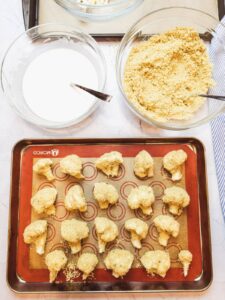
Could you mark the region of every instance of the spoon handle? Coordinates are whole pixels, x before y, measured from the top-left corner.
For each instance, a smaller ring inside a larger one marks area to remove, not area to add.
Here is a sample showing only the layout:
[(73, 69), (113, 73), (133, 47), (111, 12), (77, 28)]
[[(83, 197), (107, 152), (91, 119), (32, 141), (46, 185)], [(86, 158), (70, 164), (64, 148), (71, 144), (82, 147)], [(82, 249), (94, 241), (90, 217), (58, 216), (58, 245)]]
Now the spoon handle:
[(218, 100), (225, 101), (225, 96), (215, 95), (207, 95), (201, 94), (198, 96), (203, 97), (210, 98)]
[(112, 96), (95, 90), (79, 85), (79, 84), (72, 83), (69, 85), (74, 88), (78, 88), (85, 91), (86, 92), (92, 95), (101, 100), (106, 102), (110, 102), (112, 98)]

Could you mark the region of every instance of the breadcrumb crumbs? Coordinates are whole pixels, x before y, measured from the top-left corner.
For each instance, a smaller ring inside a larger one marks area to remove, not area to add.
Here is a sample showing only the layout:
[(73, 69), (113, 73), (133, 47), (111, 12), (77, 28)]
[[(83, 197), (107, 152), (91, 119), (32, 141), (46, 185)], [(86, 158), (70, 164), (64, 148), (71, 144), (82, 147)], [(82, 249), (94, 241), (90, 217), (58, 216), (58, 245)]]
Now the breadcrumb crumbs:
[(210, 62), (206, 47), (196, 31), (190, 27), (177, 27), (162, 34), (152, 36), (146, 41), (140, 43), (131, 50), (126, 63), (124, 73), (124, 87), (126, 95), (129, 100), (139, 112), (148, 118), (160, 122), (165, 122), (169, 120), (185, 120), (190, 119), (193, 115), (204, 103), (204, 98), (194, 96), (201, 94), (206, 94), (209, 88), (213, 86), (214, 82), (212, 78), (212, 65)]
[(63, 272), (66, 278), (66, 281), (69, 282), (73, 282), (74, 279), (78, 278), (81, 274), (81, 273), (76, 267), (76, 260), (73, 260), (73, 259), (69, 261), (66, 267)]

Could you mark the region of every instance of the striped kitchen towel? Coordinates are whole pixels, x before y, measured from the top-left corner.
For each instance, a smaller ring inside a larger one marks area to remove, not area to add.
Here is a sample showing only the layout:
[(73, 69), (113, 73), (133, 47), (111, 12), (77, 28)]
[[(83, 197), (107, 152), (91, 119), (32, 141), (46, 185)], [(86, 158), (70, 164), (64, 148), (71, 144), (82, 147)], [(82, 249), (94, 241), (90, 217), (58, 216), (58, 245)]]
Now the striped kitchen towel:
[[(211, 121), (212, 137), (216, 169), (220, 199), (224, 221), (225, 219), (225, 113), (216, 118), (215, 120)], [(216, 66), (214, 69), (214, 78), (216, 81), (219, 88), (216, 92), (224, 95), (225, 89), (224, 67), (225, 63), (225, 59), (224, 46), (222, 48), (221, 45), (224, 45), (225, 37), (225, 16), (217, 26), (214, 32), (215, 32), (216, 38), (213, 38), (212, 41), (210, 54), (213, 55), (213, 61)]]
[(216, 168), (217, 178), (221, 204), (224, 219), (225, 221), (225, 114), (223, 114), (211, 122), (212, 136), (213, 145)]

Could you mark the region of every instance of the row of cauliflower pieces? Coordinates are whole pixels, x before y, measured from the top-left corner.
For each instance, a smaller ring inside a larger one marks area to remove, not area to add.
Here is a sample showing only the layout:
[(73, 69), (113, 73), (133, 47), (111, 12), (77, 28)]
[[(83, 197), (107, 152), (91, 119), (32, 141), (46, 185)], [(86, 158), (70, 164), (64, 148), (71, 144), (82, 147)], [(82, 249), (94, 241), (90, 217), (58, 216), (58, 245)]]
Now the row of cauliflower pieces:
[[(74, 219), (66, 220), (61, 223), (61, 236), (69, 245), (72, 255), (81, 251), (81, 241), (89, 236), (89, 229), (86, 222), (81, 221)], [(170, 267), (170, 257), (167, 251), (159, 250), (154, 251), (148, 251), (139, 259), (149, 274), (157, 274), (165, 278), (166, 273)], [(126, 250), (114, 249), (109, 252), (104, 261), (107, 269), (111, 269), (116, 278), (124, 276), (128, 272), (132, 265), (134, 258), (133, 254)], [(47, 235), (47, 220), (38, 220), (33, 222), (25, 228), (24, 235), (24, 242), (30, 244), (34, 244), (36, 248), (36, 252), (41, 255), (45, 253), (45, 246)], [(104, 217), (97, 217), (94, 222), (98, 240), (99, 253), (104, 253), (106, 248), (106, 244), (113, 241), (117, 238), (119, 233), (117, 225), (112, 221)], [(134, 248), (141, 249), (141, 240), (147, 236), (148, 230), (148, 224), (137, 218), (133, 218), (125, 221), (125, 229), (131, 233), (131, 241)], [(56, 250), (47, 254), (45, 258), (45, 262), (50, 272), (50, 282), (54, 281), (59, 271), (66, 266), (67, 260), (65, 253), (61, 250)], [(163, 242), (167, 241), (170, 235), (177, 236), (179, 231), (179, 223), (169, 216), (161, 215), (154, 218), (154, 223), (158, 229), (165, 225), (167, 221), (171, 231), (159, 231), (159, 242)], [(83, 253), (79, 258), (77, 264), (77, 268), (83, 272), (83, 279), (86, 279), (90, 273), (94, 270), (98, 263), (97, 255), (90, 253)], [(189, 266), (192, 260), (192, 255), (190, 251), (186, 250), (181, 250), (178, 256), (184, 268), (184, 277), (188, 274)]]
[[(101, 156), (95, 161), (95, 167), (109, 177), (118, 177), (120, 167), (123, 163), (123, 158), (121, 153), (117, 151), (110, 151), (112, 152), (105, 153)], [(179, 181), (182, 177), (182, 169), (183, 165), (187, 159), (187, 155), (185, 151), (181, 150), (171, 151), (163, 157), (163, 167), (172, 175), (171, 179), (174, 181)], [(133, 169), (136, 176), (140, 178), (146, 178), (154, 176), (154, 160), (150, 154), (150, 153), (145, 150), (141, 150), (135, 157), (134, 160)], [(83, 168), (83, 163), (80, 157), (75, 154), (67, 156), (60, 160), (60, 169), (62, 173), (70, 175), (78, 179), (86, 179), (82, 172)], [(52, 171), (53, 161), (48, 158), (44, 158), (37, 161), (33, 167), (34, 172), (40, 175), (45, 176), (47, 180), (51, 181), (55, 180), (55, 176), (54, 176)]]
[[(152, 214), (153, 209), (152, 207), (155, 201), (155, 196), (152, 187), (143, 185), (132, 188), (127, 198), (127, 204), (132, 210), (141, 209), (144, 215), (148, 215)], [(56, 211), (55, 204), (58, 192), (56, 188), (50, 187), (45, 187), (37, 192), (31, 199), (31, 205), (37, 214), (56, 215)], [(190, 201), (190, 197), (186, 190), (177, 186), (172, 186), (165, 189), (162, 197), (163, 203), (169, 206), (169, 212), (174, 215), (177, 216), (181, 215), (183, 209), (189, 205)], [(94, 183), (93, 195), (98, 204), (101, 209), (107, 209), (111, 205), (116, 204), (119, 200), (119, 194), (116, 188), (111, 184), (103, 182)], [(69, 211), (78, 211), (83, 212), (87, 211), (87, 202), (83, 188), (78, 184), (74, 184), (67, 192), (64, 199), (64, 206)]]

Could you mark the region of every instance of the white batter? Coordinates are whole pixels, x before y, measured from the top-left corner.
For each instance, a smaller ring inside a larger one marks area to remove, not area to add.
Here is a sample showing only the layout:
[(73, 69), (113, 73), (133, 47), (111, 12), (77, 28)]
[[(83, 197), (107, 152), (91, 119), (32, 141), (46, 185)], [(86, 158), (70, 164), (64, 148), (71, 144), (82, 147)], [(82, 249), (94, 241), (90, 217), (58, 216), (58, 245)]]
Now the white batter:
[(74, 50), (65, 48), (59, 48), (47, 51), (35, 58), (26, 69), (23, 79), (23, 93), (26, 103), (33, 112), (40, 117), (46, 120), (56, 122), (67, 122), (79, 118), (92, 108), (96, 101), (94, 97), (82, 91), (71, 88), (70, 83), (74, 82), (93, 89), (98, 89), (98, 80), (97, 73), (93, 65), (86, 56)]

